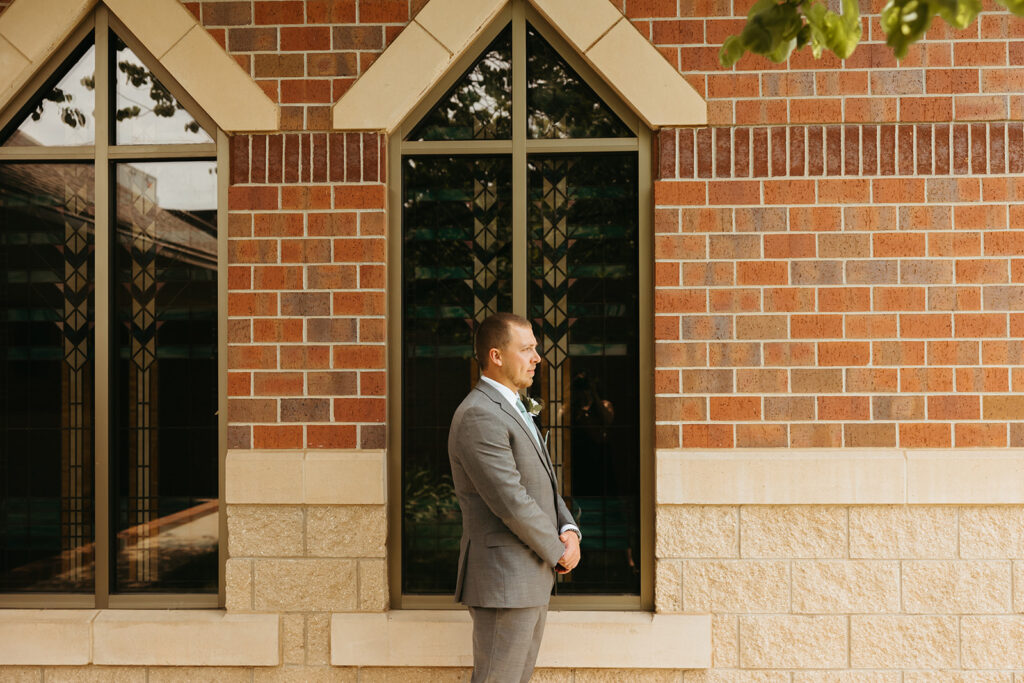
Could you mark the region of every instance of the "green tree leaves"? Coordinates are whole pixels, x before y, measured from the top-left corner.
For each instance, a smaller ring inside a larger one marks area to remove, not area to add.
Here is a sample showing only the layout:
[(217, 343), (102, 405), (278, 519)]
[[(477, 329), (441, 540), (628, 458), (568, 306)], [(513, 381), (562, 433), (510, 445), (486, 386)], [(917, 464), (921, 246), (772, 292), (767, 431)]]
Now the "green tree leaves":
[[(748, 13), (747, 22), (742, 32), (727, 39), (719, 52), (719, 62), (726, 67), (732, 66), (747, 52), (763, 55), (776, 62), (784, 62), (793, 50), (810, 45), (816, 59), (826, 49), (844, 60), (853, 53), (861, 37), (861, 23), (857, 0), (841, 0), (841, 15), (831, 11), (820, 0), (759, 0)], [(881, 26), (886, 35), (886, 44), (890, 46), (898, 59), (904, 57), (911, 45), (921, 39), (936, 15), (958, 30), (969, 26), (981, 10), (981, 0), (890, 0), (880, 14)], [(1024, 0), (994, 0), (1017, 16), (1024, 16)]]

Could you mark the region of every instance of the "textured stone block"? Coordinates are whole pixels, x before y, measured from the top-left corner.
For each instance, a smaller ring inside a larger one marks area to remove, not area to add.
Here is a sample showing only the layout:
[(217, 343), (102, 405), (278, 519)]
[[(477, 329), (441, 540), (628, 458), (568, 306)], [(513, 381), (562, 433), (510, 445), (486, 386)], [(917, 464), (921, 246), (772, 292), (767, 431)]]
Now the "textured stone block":
[(847, 540), (847, 517), (845, 508), (834, 506), (750, 506), (741, 508), (740, 519), (741, 557), (799, 558), (834, 558), (846, 556)]
[(253, 672), (253, 683), (356, 683), (358, 674), (355, 669), (340, 669), (324, 666), (285, 666), (273, 668), (256, 668)]
[(883, 613), (900, 611), (900, 575), (898, 562), (878, 561), (835, 560), (831, 561), (798, 561), (793, 563), (792, 574), (792, 610), (799, 613)]
[(738, 557), (738, 511), (736, 507), (659, 505), (656, 514), (656, 557), (664, 558)]
[(955, 668), (958, 664), (959, 642), (956, 616), (900, 616), (851, 616), (850, 621), (850, 665), (855, 668), (899, 669), (932, 669)]
[(702, 671), (684, 671), (684, 683), (791, 683), (790, 673), (786, 671), (754, 671), (737, 669), (706, 670)]
[(660, 613), (673, 613), (682, 611), (682, 562), (675, 560), (656, 560), (655, 567), (655, 610)]
[(301, 506), (281, 505), (230, 505), (227, 507), (229, 556), (233, 558), (248, 557), (294, 557), (304, 555), (303, 512)]
[(361, 667), (359, 671), (359, 683), (406, 683), (413, 680), (425, 683), (470, 683), (471, 669), (462, 668), (434, 667), (403, 667), (399, 668), (389, 667)]
[(739, 618), (734, 615), (712, 615), (712, 667), (721, 668), (730, 667), (734, 668), (739, 666)]
[(615, 669), (576, 668), (573, 672), (573, 683), (620, 683), (625, 680), (634, 683), (680, 683), (680, 672), (672, 670)]
[(959, 524), (959, 536), (960, 556), (966, 559), (983, 559), (1024, 558), (1024, 508), (1013, 506), (969, 506), (961, 510)]
[(231, 611), (251, 611), (253, 606), (252, 597), (252, 562), (247, 559), (228, 559), (225, 566), (225, 574), (226, 610)]
[(45, 669), (45, 682), (51, 683), (146, 683), (147, 670), (143, 667), (103, 666), (64, 666)]
[(689, 613), (730, 613), (782, 612), (788, 610), (790, 598), (789, 591), (789, 563), (782, 561), (706, 561), (696, 560), (683, 562), (683, 610)]
[(1024, 669), (1024, 616), (965, 616), (961, 622), (963, 667), (969, 669)]
[(898, 671), (857, 671), (845, 670), (843, 671), (816, 671), (812, 672), (798, 671), (793, 673), (793, 683), (900, 683), (902, 673)]
[(281, 625), (283, 664), (288, 665), (305, 664), (305, 618), (303, 614), (282, 614), (281, 619)]
[(314, 613), (306, 615), (307, 647), (307, 663), (313, 665), (325, 665), (330, 663), (330, 613)]
[(316, 557), (383, 557), (385, 553), (385, 541), (387, 537), (386, 511), (383, 505), (346, 505), (344, 506), (310, 506), (307, 511), (307, 542), (309, 555)]
[(850, 556), (854, 558), (911, 558), (934, 559), (955, 558), (957, 553), (957, 510), (951, 507), (929, 506), (859, 506), (850, 508), (849, 517), (850, 543)]
[(252, 678), (251, 669), (246, 667), (196, 667), (183, 666), (179, 667), (148, 667), (148, 674), (147, 683), (250, 683)]
[(902, 583), (904, 611), (908, 613), (945, 614), (1005, 613), (1011, 610), (1011, 561), (907, 561), (902, 563)]
[(845, 617), (828, 616), (766, 615), (764, 616), (740, 616), (740, 665), (745, 668), (774, 668), (813, 669), (846, 667), (847, 661), (847, 630)]
[(360, 560), (358, 564), (359, 586), (359, 600), (358, 609), (362, 611), (386, 611), (389, 605), (387, 570), (386, 560)]
[(356, 562), (352, 560), (324, 559), (268, 559), (254, 561), (254, 607), (258, 610), (321, 611), (350, 611), (356, 608)]
[(1013, 679), (1013, 673), (1008, 671), (907, 671), (903, 672), (903, 683), (1011, 683)]
[(3, 666), (0, 670), (0, 675), (2, 675), (5, 683), (42, 683), (43, 679), (43, 667), (35, 666)]

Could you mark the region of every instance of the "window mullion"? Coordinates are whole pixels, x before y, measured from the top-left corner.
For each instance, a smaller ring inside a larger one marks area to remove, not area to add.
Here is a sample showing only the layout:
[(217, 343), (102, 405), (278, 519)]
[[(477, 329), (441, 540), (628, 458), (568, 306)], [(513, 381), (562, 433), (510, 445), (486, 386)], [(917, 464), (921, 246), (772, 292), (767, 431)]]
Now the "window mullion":
[(527, 317), (527, 274), (528, 264), (527, 213), (526, 114), (526, 26), (523, 2), (514, 2), (512, 21), (512, 67), (513, 71), (512, 86), (512, 146), (513, 150), (512, 171), (513, 204), (512, 213), (512, 243), (513, 267), (512, 290), (513, 312)]
[(109, 606), (110, 568), (110, 411), (111, 333), (111, 240), (112, 194), (110, 186), (109, 152), (111, 88), (110, 83), (108, 14), (101, 5), (96, 11), (95, 40), (96, 49), (95, 98), (95, 198), (96, 204), (95, 227), (95, 352), (95, 485), (95, 583), (96, 607), (101, 609)]

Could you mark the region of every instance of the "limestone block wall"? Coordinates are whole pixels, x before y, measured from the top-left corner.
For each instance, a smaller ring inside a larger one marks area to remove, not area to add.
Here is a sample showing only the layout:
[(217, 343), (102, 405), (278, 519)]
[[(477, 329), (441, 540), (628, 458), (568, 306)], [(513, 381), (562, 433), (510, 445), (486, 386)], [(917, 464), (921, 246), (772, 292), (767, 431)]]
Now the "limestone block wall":
[(1021, 506), (841, 506), (819, 505), (763, 506), (708, 506), (674, 505), (659, 507), (658, 518), (664, 530), (657, 539), (657, 610), (713, 614), (713, 668), (706, 673), (686, 673), (688, 678), (822, 681), (829, 680), (1010, 680), (1024, 663), (1024, 612), (1022, 526), (1024, 510)]

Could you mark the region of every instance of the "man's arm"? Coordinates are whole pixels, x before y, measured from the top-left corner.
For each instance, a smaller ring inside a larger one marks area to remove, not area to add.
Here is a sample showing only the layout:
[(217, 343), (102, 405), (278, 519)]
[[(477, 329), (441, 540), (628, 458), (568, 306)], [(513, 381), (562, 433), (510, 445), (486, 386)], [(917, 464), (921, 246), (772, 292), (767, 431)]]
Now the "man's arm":
[(462, 456), (459, 461), (477, 492), (491, 511), (522, 541), (551, 566), (555, 566), (565, 551), (564, 543), (559, 540), (556, 529), (552, 527), (551, 521), (523, 486), (508, 439), (508, 434), (500, 421), (482, 411), (471, 409), (464, 414), (458, 441)]

